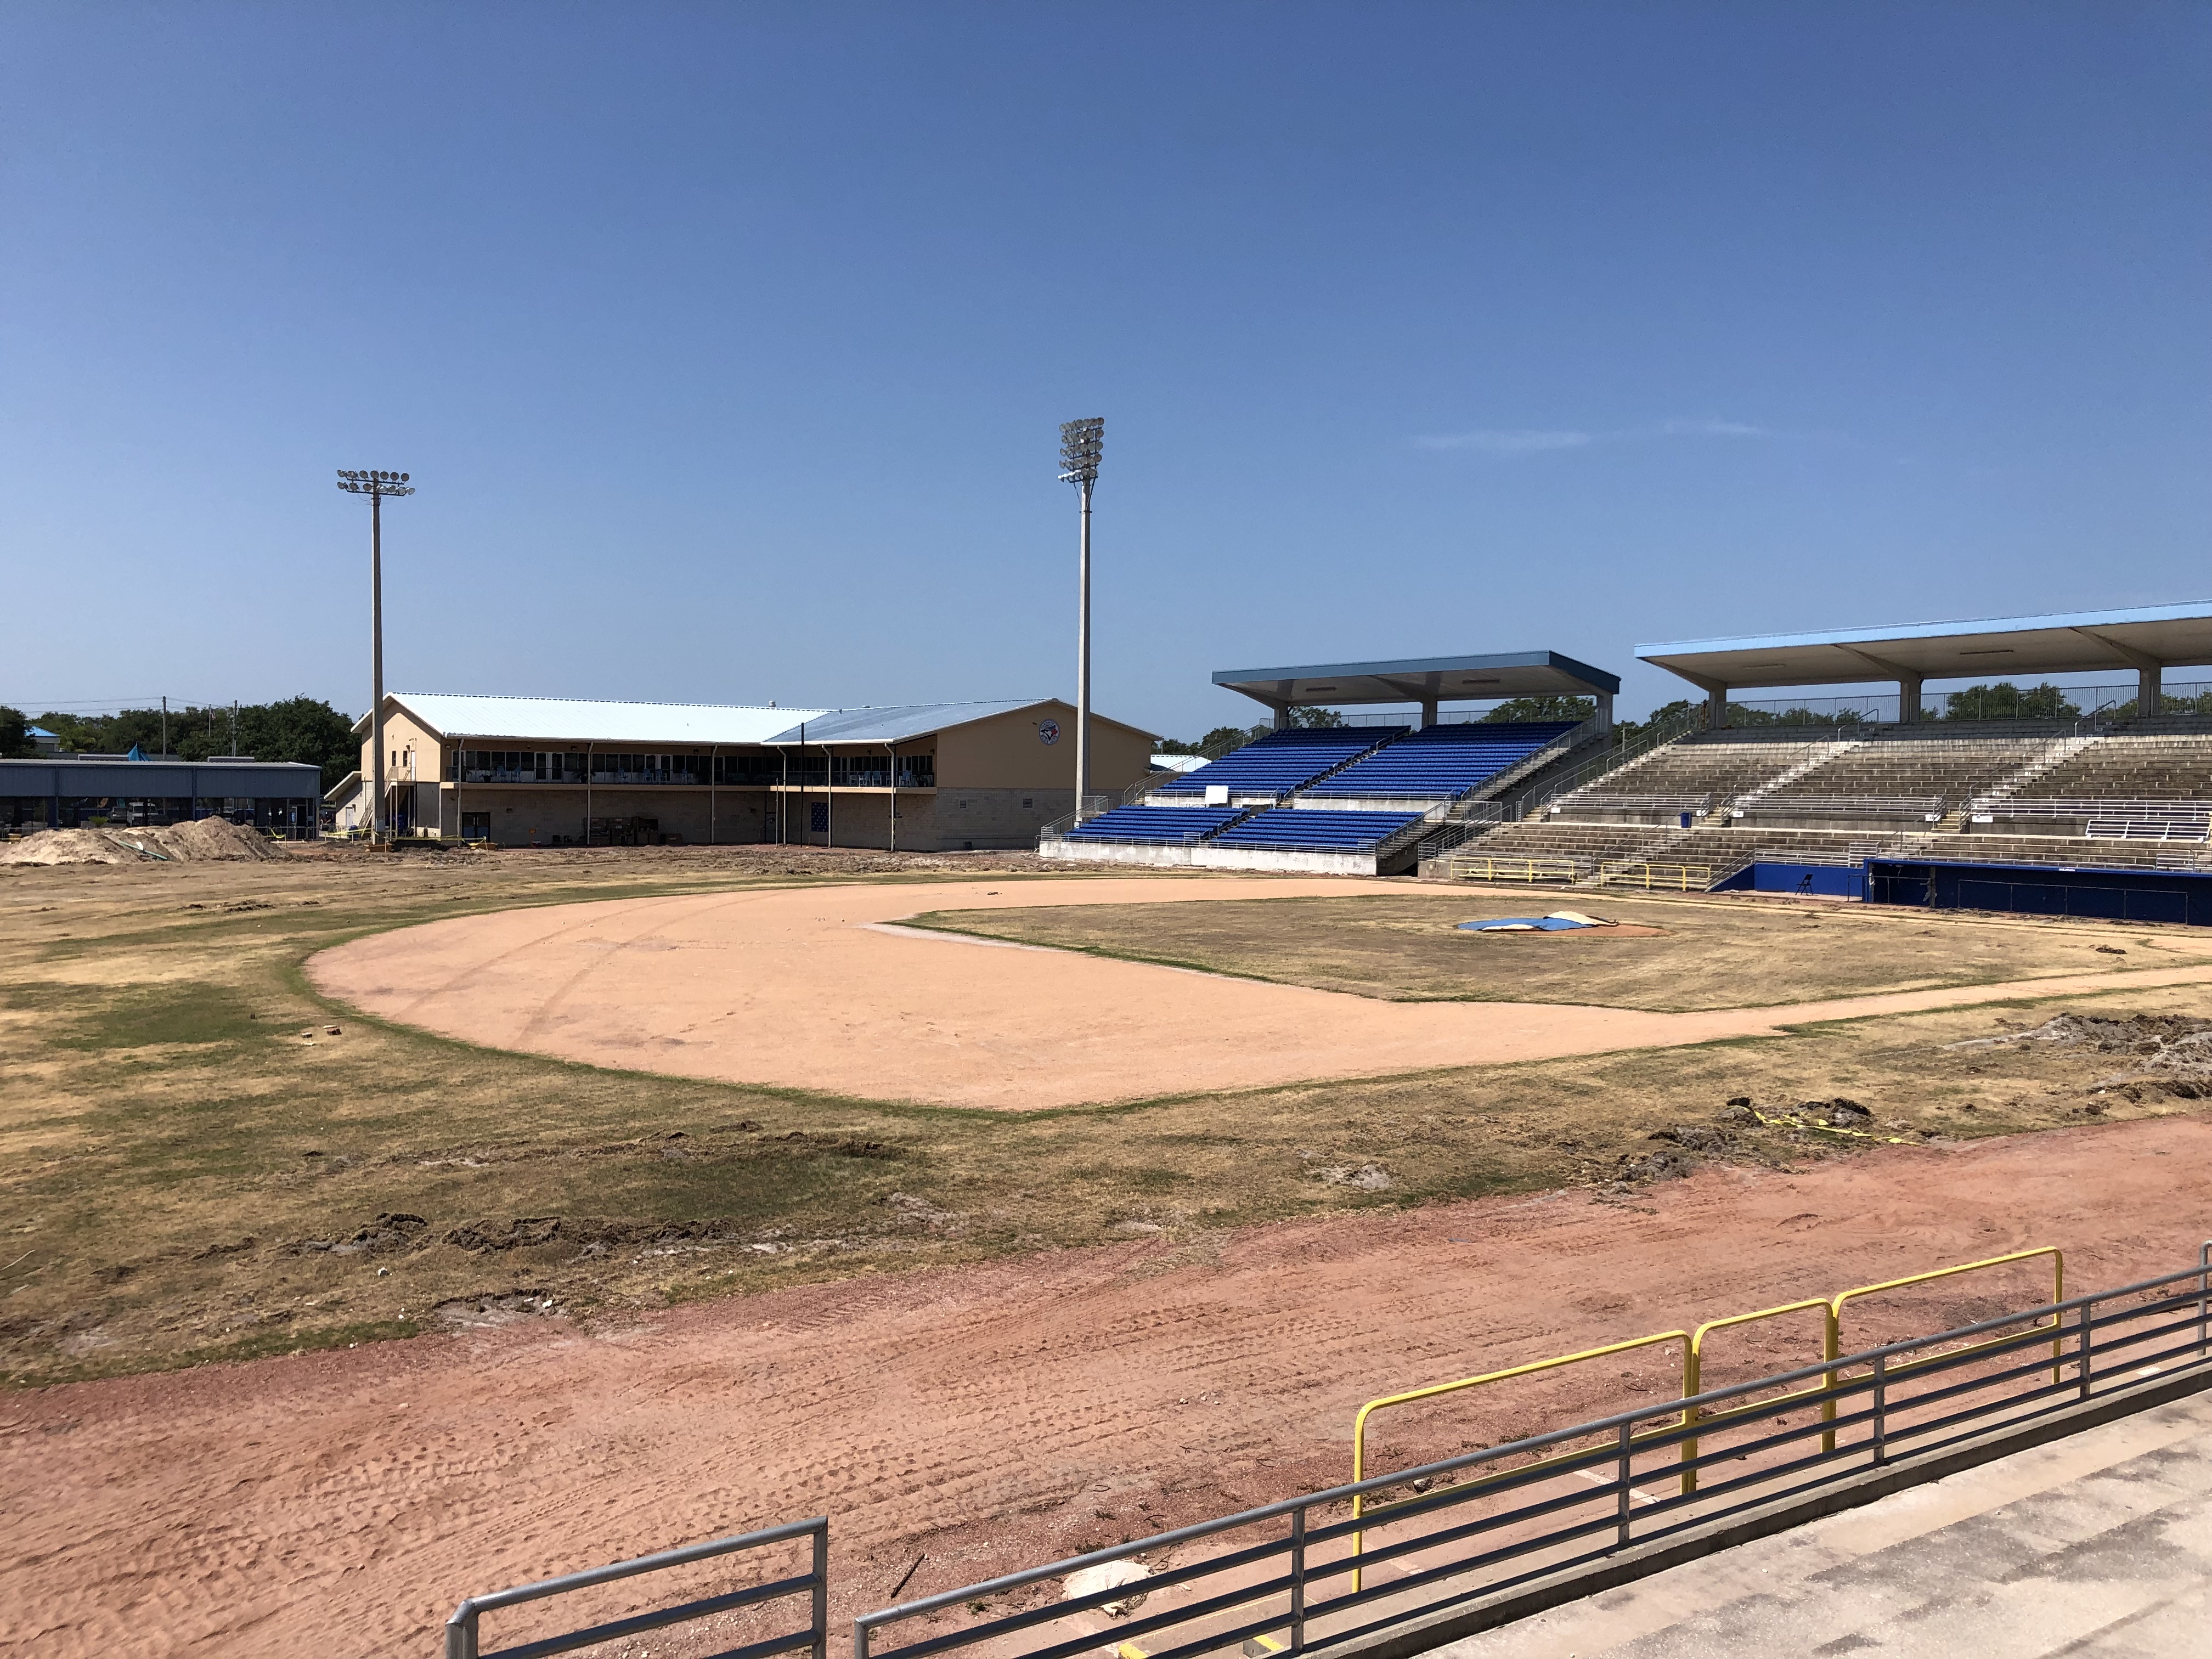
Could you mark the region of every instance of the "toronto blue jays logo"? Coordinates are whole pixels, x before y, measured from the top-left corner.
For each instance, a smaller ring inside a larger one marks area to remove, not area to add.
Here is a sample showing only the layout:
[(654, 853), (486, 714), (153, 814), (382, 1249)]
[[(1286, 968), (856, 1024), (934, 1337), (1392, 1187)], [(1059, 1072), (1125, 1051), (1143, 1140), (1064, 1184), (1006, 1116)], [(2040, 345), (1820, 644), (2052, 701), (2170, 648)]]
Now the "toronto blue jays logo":
[(1039, 723), (1038, 732), (1041, 742), (1048, 745), (1056, 743), (1060, 733), (1060, 727), (1055, 720), (1047, 720)]

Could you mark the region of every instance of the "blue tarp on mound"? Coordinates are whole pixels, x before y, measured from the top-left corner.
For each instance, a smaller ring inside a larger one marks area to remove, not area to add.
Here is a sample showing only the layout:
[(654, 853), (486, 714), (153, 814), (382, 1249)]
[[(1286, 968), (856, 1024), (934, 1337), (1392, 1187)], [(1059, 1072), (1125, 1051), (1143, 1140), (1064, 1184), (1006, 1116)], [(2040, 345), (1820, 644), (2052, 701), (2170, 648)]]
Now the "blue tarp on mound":
[(1507, 918), (1467, 921), (1457, 925), (1459, 930), (1475, 931), (1509, 930), (1565, 931), (1584, 928), (1591, 924), (1549, 916), (1531, 918)]

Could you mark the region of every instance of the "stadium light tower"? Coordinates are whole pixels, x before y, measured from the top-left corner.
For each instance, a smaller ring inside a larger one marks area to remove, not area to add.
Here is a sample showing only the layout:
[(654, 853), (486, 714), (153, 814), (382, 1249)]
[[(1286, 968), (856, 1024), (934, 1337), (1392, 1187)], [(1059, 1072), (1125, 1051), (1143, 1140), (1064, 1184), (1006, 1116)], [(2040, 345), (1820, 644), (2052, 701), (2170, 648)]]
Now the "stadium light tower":
[(382, 709), (383, 691), (381, 578), (380, 568), (380, 507), (383, 498), (410, 495), (415, 492), (405, 472), (338, 470), (337, 486), (342, 491), (369, 496), (372, 505), (371, 617), (372, 632), (372, 705), (370, 714), (373, 789), (370, 821), (372, 842), (386, 841), (384, 820), (386, 769)]
[(1079, 488), (1080, 501), (1078, 696), (1075, 763), (1076, 821), (1080, 822), (1088, 811), (1091, 792), (1091, 592), (1092, 495), (1103, 452), (1103, 418), (1091, 416), (1061, 424), (1061, 481), (1073, 483)]

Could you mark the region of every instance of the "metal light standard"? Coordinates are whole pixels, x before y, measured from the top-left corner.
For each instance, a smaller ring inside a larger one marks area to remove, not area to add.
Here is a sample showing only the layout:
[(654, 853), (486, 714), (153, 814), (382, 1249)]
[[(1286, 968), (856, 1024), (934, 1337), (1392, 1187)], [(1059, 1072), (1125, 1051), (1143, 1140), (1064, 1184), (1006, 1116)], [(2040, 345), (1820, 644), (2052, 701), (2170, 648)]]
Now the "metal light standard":
[(345, 492), (369, 496), (372, 503), (372, 705), (370, 714), (373, 788), (370, 814), (371, 842), (384, 842), (386, 768), (382, 712), (383, 686), (380, 550), (380, 507), (383, 498), (413, 495), (407, 472), (338, 470), (337, 486)]
[(1091, 792), (1091, 502), (1103, 451), (1103, 418), (1091, 417), (1061, 424), (1061, 481), (1076, 483), (1080, 495), (1080, 524), (1078, 684), (1075, 767), (1075, 820), (1080, 822), (1089, 810)]

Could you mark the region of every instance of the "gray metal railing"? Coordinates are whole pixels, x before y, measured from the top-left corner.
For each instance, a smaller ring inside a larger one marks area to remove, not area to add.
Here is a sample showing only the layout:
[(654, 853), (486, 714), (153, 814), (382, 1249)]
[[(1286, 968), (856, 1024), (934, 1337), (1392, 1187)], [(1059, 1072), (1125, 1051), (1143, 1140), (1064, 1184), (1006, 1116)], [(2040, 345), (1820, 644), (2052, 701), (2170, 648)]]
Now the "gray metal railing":
[[(924, 1659), (988, 1644), (998, 1659), (1074, 1659), (1137, 1643), (1148, 1659), (1194, 1659), (1256, 1638), (1273, 1659), (1349, 1641), (1736, 1515), (1803, 1496), (1902, 1457), (1941, 1450), (2166, 1375), (2212, 1367), (2212, 1244), (2196, 1267), (1671, 1401), (1242, 1512), (900, 1604), (855, 1620), (852, 1659)], [(1084, 1570), (1176, 1551), (1182, 1564), (1131, 1582), (984, 1618), (889, 1649), (874, 1644), (886, 1626), (970, 1608)], [(1093, 1614), (1142, 1594), (1147, 1607), (1102, 1632)], [(1190, 1559), (1187, 1546), (1220, 1551)]]
[(1656, 721), (1629, 737), (1623, 727), (1615, 729), (1623, 738), (1615, 745), (1538, 791), (1530, 790), (1510, 802), (1525, 817), (1531, 810), (1540, 811), (1553, 801), (1662, 747), (1704, 729), (1705, 704), (1698, 702), (1663, 722)]
[[(828, 1599), (828, 1519), (820, 1517), (693, 1545), (465, 1599), (445, 1625), (445, 1659), (535, 1659), (801, 1594), (811, 1595), (811, 1614), (807, 1628), (718, 1650), (717, 1659), (763, 1659), (805, 1647), (814, 1659), (827, 1659)], [(483, 1654), (478, 1646), (480, 1618), (486, 1612), (734, 1553), (781, 1544), (801, 1538), (811, 1539), (811, 1565), (808, 1571), (550, 1637)]]

